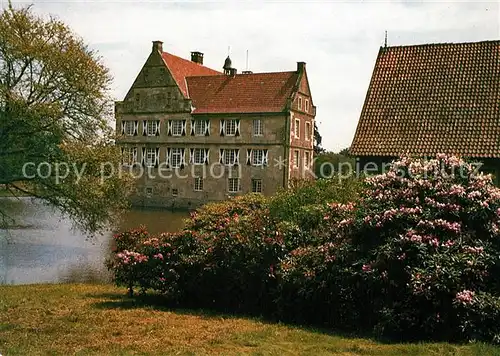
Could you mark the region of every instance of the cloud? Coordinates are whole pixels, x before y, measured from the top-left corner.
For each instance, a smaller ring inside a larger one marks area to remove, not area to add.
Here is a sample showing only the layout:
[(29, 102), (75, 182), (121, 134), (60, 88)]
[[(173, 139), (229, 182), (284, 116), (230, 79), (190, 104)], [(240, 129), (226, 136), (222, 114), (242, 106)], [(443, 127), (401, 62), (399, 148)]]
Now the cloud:
[(350, 145), (362, 107), (379, 47), (384, 43), (384, 31), (388, 31), (388, 45), (400, 45), (439, 42), (465, 42), (499, 38), (499, 3), (446, 2), (380, 1), (342, 2), (338, 1), (279, 2), (247, 1), (202, 2), (71, 1), (34, 1), (34, 11), (43, 14), (53, 14), (67, 23), (101, 54), (115, 77), (113, 90), (116, 98), (123, 98), (151, 50), (151, 40), (162, 40), (167, 51), (186, 58), (193, 49), (205, 52), (205, 65), (220, 70), (230, 45), (232, 62), (240, 70), (245, 69), (246, 53), (248, 49), (250, 69), (255, 72), (268, 71), (295, 70), (297, 61), (307, 61), (307, 69), (324, 146), (330, 150), (339, 150)]

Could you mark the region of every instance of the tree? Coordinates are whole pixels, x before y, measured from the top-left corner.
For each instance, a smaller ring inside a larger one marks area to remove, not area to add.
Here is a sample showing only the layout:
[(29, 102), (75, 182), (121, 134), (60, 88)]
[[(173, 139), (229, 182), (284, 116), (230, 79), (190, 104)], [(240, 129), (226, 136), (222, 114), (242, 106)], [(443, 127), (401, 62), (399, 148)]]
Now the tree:
[(325, 151), (324, 148), (323, 149), (321, 145), (322, 141), (322, 137), (317, 126), (316, 121), (314, 124), (314, 151), (316, 155), (317, 155)]
[[(101, 58), (63, 23), (53, 18), (44, 19), (35, 15), (30, 7), (17, 9), (10, 4), (0, 15), (0, 182), (15, 195), (23, 194), (33, 196), (58, 208), (73, 220), (76, 226), (87, 232), (95, 232), (106, 227), (116, 214), (126, 207), (130, 181), (118, 168), (120, 157), (112, 138), (112, 130), (108, 123), (111, 111), (109, 89), (111, 78), (108, 70), (101, 62)], [(0, 206), (0, 213), (6, 217)]]
[(347, 147), (339, 151), (339, 155), (345, 156), (347, 157), (351, 156), (350, 153), (350, 147)]
[(314, 168), (316, 177), (321, 178), (329, 178), (338, 173), (345, 175), (353, 174), (356, 172), (355, 167), (355, 159), (351, 157), (348, 153), (348, 148), (345, 148), (337, 153), (325, 151), (325, 150), (316, 156), (314, 164)]

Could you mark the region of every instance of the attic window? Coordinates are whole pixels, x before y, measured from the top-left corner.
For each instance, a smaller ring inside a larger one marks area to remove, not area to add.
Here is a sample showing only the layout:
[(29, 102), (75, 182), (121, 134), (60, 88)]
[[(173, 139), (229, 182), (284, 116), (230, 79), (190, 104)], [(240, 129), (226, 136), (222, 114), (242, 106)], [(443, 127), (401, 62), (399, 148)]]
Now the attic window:
[(309, 100), (307, 99), (305, 99), (305, 112), (309, 112)]
[(298, 110), (302, 110), (302, 97), (298, 97)]

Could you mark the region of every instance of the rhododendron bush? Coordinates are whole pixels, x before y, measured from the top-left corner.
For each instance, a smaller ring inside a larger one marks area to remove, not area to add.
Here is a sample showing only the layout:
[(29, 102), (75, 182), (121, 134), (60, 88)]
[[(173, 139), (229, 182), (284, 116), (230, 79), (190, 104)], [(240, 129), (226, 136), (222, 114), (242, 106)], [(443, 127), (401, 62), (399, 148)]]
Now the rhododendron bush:
[[(328, 243), (304, 253), (291, 253), (282, 268), (284, 281), (299, 287), (294, 290), (294, 304), (320, 300), (323, 310), (331, 306), (337, 319), (326, 320), (332, 324), (343, 323), (355, 328), (367, 326), (384, 335), (401, 338), (479, 339), (500, 342), (500, 235), (500, 191), (491, 183), (491, 177), (476, 173), (471, 165), (457, 158), (440, 155), (435, 160), (424, 160), (405, 158), (393, 163), (387, 173), (365, 179), (366, 189), (360, 200), (354, 204), (329, 204), (329, 211), (325, 216), (326, 225), (323, 232), (330, 236)], [(350, 309), (351, 314), (343, 313), (341, 308)]]
[[(351, 202), (341, 199), (334, 201), (315, 202), (311, 207), (312, 224), (302, 229), (297, 224), (298, 219), (283, 221), (268, 208), (280, 209), (274, 200), (251, 195), (204, 207), (192, 215), (183, 232), (152, 237), (142, 229), (117, 235), (117, 250), (110, 262), (117, 283), (132, 288), (161, 292), (178, 302), (196, 306), (214, 306), (233, 311), (243, 310), (276, 316), (283, 320), (321, 325), (357, 331), (373, 331), (380, 335), (401, 339), (482, 340), (500, 343), (500, 190), (493, 186), (491, 177), (474, 172), (474, 167), (458, 158), (439, 155), (436, 159), (426, 160), (403, 158), (393, 163), (387, 173), (364, 179), (364, 191)], [(294, 202), (293, 196), (282, 197), (281, 201)], [(322, 217), (319, 222), (315, 215), (320, 213)]]
[[(236, 198), (223, 203), (209, 204), (193, 213), (182, 232), (143, 237), (148, 234), (142, 230), (142, 234), (136, 231), (122, 233), (115, 236), (117, 242), (128, 241), (127, 249), (122, 244), (107, 265), (113, 270), (117, 284), (145, 291), (149, 289), (164, 293), (175, 302), (196, 306), (213, 307), (228, 310), (258, 311), (271, 308), (271, 287), (275, 283), (274, 270), (285, 253), (283, 234), (276, 221), (270, 218), (266, 199), (260, 195), (249, 195)], [(137, 240), (130, 238), (130, 234), (137, 236)]]

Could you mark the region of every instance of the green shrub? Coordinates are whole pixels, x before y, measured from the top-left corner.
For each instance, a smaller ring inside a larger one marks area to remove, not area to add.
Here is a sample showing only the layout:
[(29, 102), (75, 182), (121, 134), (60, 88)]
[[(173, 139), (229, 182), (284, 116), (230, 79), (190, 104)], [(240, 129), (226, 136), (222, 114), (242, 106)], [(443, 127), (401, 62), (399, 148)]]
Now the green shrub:
[(475, 175), (470, 165), (456, 158), (439, 155), (437, 159), (427, 161), (404, 158), (394, 163), (386, 173), (366, 179), (365, 183), (353, 180), (343, 182), (333, 181), (302, 182), (289, 191), (283, 191), (271, 198), (249, 195), (206, 206), (193, 213), (183, 232), (152, 237), (141, 229), (116, 236), (118, 251), (110, 262), (117, 284), (162, 292), (176, 302), (198, 307), (213, 307), (227, 311), (241, 311), (275, 315), (284, 320), (339, 328), (350, 331), (371, 332), (394, 339), (479, 340), (500, 343), (500, 190), (494, 187), (489, 176)]
[(294, 246), (305, 246), (322, 242), (315, 239), (319, 236), (317, 230), (321, 226), (328, 202), (337, 202), (342, 203), (356, 200), (361, 190), (362, 186), (361, 181), (353, 177), (342, 179), (336, 176), (330, 179), (321, 179), (314, 181), (305, 180), (292, 182), (292, 188), (280, 190), (277, 194), (270, 198), (269, 207), (271, 217), (287, 225), (289, 231), (293, 232), (293, 235), (286, 239), (289, 247), (294, 249)]
[[(448, 339), (471, 339), (479, 336), (489, 341), (500, 331), (500, 319), (492, 323), (482, 313), (476, 311), (472, 320), (468, 320), (465, 313), (460, 314), (464, 319), (457, 318), (457, 295), (463, 291), (491, 294), (495, 298), (499, 296), (500, 286), (499, 262), (500, 250), (500, 190), (493, 186), (490, 177), (474, 174), (472, 166), (457, 158), (440, 155), (437, 159), (427, 161), (405, 158), (393, 163), (388, 173), (366, 179), (367, 189), (350, 217), (328, 219), (331, 223), (327, 230), (335, 231), (341, 228), (346, 229), (351, 252), (347, 266), (355, 266), (362, 277), (360, 296), (367, 296), (366, 289), (371, 292), (366, 299), (356, 297), (358, 306), (369, 304), (372, 315), (369, 319), (376, 321), (375, 330), (384, 336), (423, 339), (435, 338)], [(333, 204), (327, 216), (338, 216), (342, 206)], [(474, 333), (467, 326), (459, 329), (458, 325), (468, 325), (474, 321)], [(467, 306), (474, 309), (475, 300)], [(334, 242), (338, 235), (334, 234), (330, 237)], [(488, 307), (494, 309), (496, 304), (490, 303)], [(498, 311), (491, 310), (495, 316)]]

